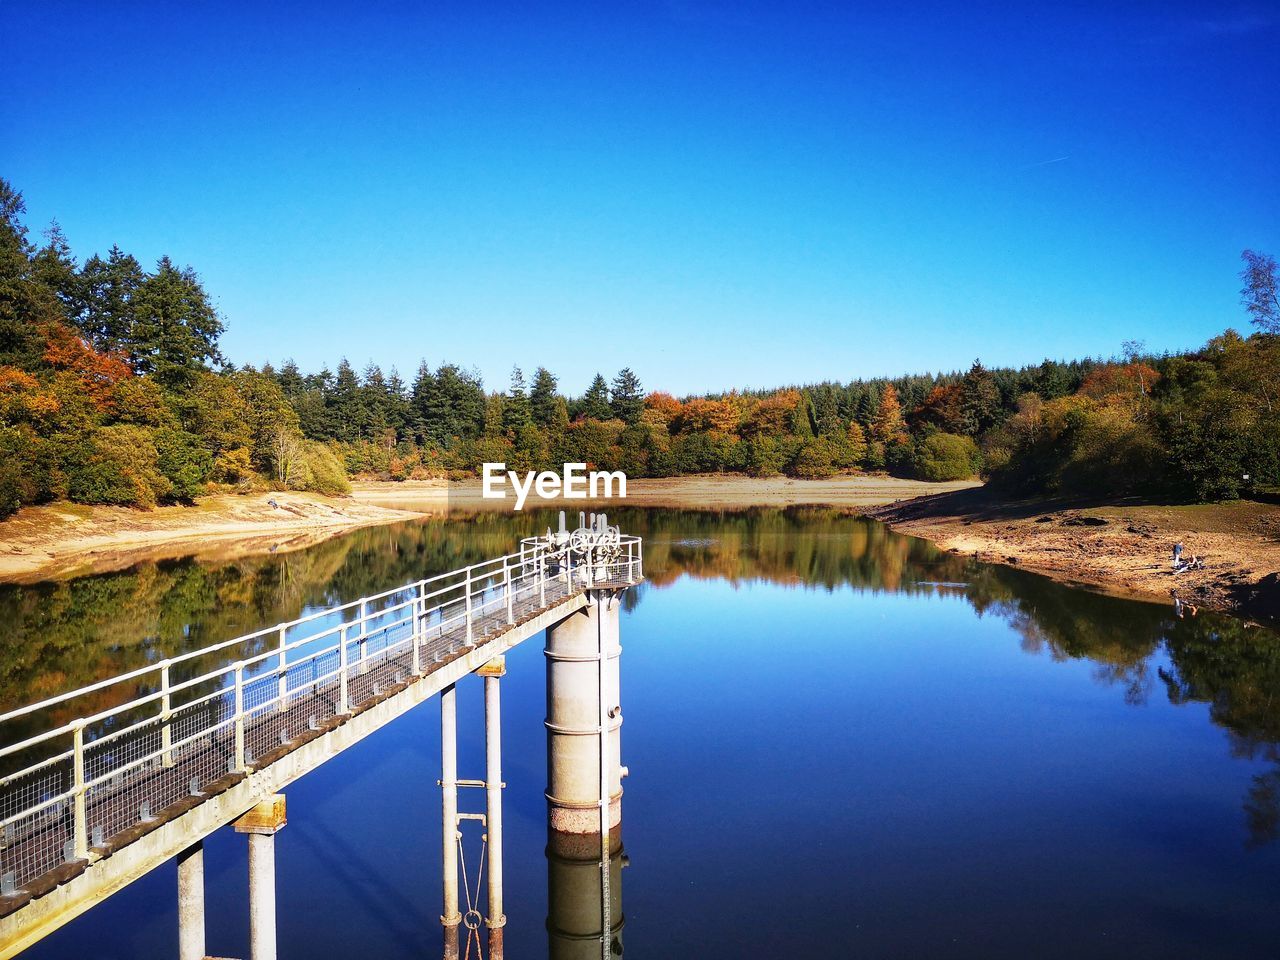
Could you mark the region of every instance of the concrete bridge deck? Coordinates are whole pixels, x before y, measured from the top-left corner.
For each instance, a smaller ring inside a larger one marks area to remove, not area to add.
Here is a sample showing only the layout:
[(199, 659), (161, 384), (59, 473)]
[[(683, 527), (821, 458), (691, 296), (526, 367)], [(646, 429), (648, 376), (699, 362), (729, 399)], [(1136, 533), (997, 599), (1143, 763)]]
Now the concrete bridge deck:
[[(0, 715), (0, 960), (15, 955), (103, 899), (241, 815), (297, 778), (508, 650), (588, 604), (590, 591), (623, 589), (642, 579), (639, 540), (624, 538), (611, 550), (578, 556), (568, 545), (525, 546), (521, 552), (421, 581), (200, 650)], [(16, 742), (15, 733), (69, 714), (76, 718)], [(121, 700), (116, 706), (79, 716), (78, 708), (106, 698)]]

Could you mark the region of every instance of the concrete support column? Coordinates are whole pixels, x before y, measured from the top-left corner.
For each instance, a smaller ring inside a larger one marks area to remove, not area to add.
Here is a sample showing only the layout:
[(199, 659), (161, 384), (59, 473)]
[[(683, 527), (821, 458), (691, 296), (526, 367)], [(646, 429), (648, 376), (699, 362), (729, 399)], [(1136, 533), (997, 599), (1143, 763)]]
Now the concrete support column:
[(492, 960), (501, 960), (503, 953), (503, 931), (506, 921), (503, 904), (503, 844), (501, 746), (500, 679), (505, 673), (504, 657), (497, 657), (476, 672), (484, 678), (486, 763), (486, 801), (488, 878), (487, 901), (488, 916), (487, 921), (489, 954)]
[[(601, 787), (604, 782), (609, 792), (608, 822), (611, 834), (621, 821), (620, 678), (619, 603), (616, 596), (602, 591), (593, 602), (547, 630), (547, 709), (549, 826), (553, 832), (595, 839), (585, 843), (584, 850), (594, 854), (598, 865), (601, 835)], [(601, 715), (605, 717), (605, 771), (601, 771)], [(606, 660), (601, 670), (601, 650)]]
[(206, 954), (203, 853), (203, 840), (193, 844), (177, 856), (178, 886), (179, 960), (203, 960)]
[(277, 960), (274, 836), (287, 823), (284, 795), (278, 794), (259, 803), (234, 823), (235, 830), (249, 836), (250, 960)]
[(442, 865), (443, 899), (441, 921), (443, 926), (444, 960), (455, 960), (459, 955), (459, 925), (462, 917), (459, 909), (457, 840), (458, 832), (456, 686), (450, 683), (440, 694), (441, 709)]
[[(548, 843), (548, 960), (599, 960), (602, 955), (602, 938), (604, 926), (603, 893), (603, 876), (599, 854), (585, 852), (579, 838), (551, 831)], [(622, 903), (621, 873), (626, 861), (620, 833), (610, 832), (609, 885), (611, 934), (607, 947), (609, 957), (623, 956), (622, 930), (624, 925)]]

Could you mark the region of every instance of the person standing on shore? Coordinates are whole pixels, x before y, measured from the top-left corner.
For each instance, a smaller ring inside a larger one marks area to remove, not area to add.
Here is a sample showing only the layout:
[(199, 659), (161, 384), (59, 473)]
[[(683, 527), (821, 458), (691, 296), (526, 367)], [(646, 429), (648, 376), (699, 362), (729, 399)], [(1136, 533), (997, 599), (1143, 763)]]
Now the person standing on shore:
[(1183, 551), (1183, 544), (1179, 542), (1175, 544), (1173, 551), (1173, 562), (1172, 564), (1175, 569), (1179, 567), (1181, 563), (1181, 558)]

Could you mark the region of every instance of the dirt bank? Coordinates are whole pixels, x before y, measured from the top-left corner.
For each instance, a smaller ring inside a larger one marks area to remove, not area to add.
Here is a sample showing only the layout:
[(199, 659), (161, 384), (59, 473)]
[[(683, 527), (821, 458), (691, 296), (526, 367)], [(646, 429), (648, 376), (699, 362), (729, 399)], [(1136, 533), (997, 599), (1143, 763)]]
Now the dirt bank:
[[(780, 477), (755, 479), (735, 474), (712, 474), (672, 478), (628, 480), (626, 500), (599, 501), (595, 503), (634, 507), (669, 507), (695, 509), (738, 509), (760, 506), (780, 507), (804, 504), (863, 507), (885, 504), (929, 494), (973, 488), (973, 481), (939, 484), (881, 476), (858, 475), (819, 480), (797, 480)], [(353, 484), (353, 496), (360, 500), (428, 513), (442, 512), (449, 508), (512, 510), (514, 500), (483, 500), (479, 482), (449, 483), (443, 481), (361, 482)], [(524, 509), (540, 506), (577, 509), (587, 501), (550, 500), (537, 502), (531, 495)]]
[(353, 499), (337, 499), (296, 492), (239, 496), (214, 496), (201, 499), (195, 506), (162, 507), (149, 511), (65, 503), (25, 508), (0, 524), (0, 582), (26, 582), (120, 569), (146, 559), (189, 554), (225, 558), (251, 553), (302, 548), (348, 529), (415, 518), (415, 514)]
[[(1171, 590), (1197, 605), (1246, 615), (1275, 618), (1280, 614), (1280, 506), (1249, 501), (1215, 505), (1173, 506), (1123, 502), (1103, 505), (1035, 500), (1008, 502), (984, 488), (936, 495), (865, 511), (899, 531), (932, 540), (944, 548), (996, 562), (1016, 564), (1063, 581), (1084, 584), (1105, 591), (1171, 601)], [(1171, 570), (1172, 547), (1181, 541), (1186, 555), (1204, 557), (1204, 569), (1175, 573)]]

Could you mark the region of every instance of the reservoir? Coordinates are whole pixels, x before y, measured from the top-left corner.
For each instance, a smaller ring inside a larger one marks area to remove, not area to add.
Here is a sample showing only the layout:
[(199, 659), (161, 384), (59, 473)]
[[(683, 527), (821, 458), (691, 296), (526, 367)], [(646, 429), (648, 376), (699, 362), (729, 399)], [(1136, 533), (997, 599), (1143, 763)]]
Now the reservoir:
[[(622, 617), (622, 760), (630, 769), (623, 800), (620, 948), (634, 957), (767, 958), (814, 955), (900, 958), (1273, 957), (1280, 932), (1280, 637), (1267, 625), (1076, 590), (1018, 570), (960, 558), (838, 509), (797, 508), (726, 512), (614, 509), (609, 521), (644, 539), (645, 583), (626, 594)], [(500, 554), (556, 522), (549, 512), (423, 520), (357, 531), (311, 547), (229, 560), (177, 559), (46, 584), (0, 587), (0, 705), (7, 709), (255, 629)], [(290, 826), (277, 837), (279, 948), (282, 958), (417, 958), (439, 955), (439, 711), (431, 701), (289, 787)], [(547, 856), (543, 645), (531, 640), (509, 654), (503, 692), (506, 943), (513, 956), (570, 956), (548, 925), (549, 904), (573, 895)], [(143, 958), (176, 956), (176, 869), (166, 864), (29, 950), (30, 958)], [(244, 838), (224, 829), (205, 841), (209, 953), (244, 957), (248, 953)], [(480, 680), (459, 684), (460, 776), (483, 776), (484, 754)]]

